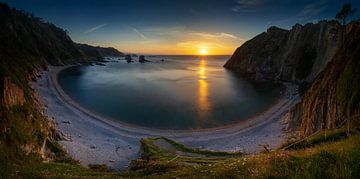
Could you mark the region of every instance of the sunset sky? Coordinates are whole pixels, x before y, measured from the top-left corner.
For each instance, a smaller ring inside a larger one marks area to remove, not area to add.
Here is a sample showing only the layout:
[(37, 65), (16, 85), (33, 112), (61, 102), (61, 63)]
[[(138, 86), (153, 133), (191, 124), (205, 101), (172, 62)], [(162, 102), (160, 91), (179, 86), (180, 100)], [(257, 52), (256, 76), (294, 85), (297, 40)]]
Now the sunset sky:
[[(296, 23), (316, 22), (320, 19), (333, 19), (336, 13), (344, 2), (351, 2), (354, 7), (360, 7), (360, 1), (324, 0), (315, 1), (309, 0), (194, 0), (152, 0), (133, 0), (129, 1), (113, 0), (11, 0), (4, 1), (19, 9), (23, 9), (30, 12), (67, 30), (74, 41), (93, 45), (108, 46), (114, 47), (121, 51), (128, 53), (159, 54), (199, 54), (206, 50), (206, 54), (232, 54), (237, 47), (247, 40), (264, 31), (270, 26), (277, 26), (288, 29)], [(352, 18), (359, 18), (359, 13)]]

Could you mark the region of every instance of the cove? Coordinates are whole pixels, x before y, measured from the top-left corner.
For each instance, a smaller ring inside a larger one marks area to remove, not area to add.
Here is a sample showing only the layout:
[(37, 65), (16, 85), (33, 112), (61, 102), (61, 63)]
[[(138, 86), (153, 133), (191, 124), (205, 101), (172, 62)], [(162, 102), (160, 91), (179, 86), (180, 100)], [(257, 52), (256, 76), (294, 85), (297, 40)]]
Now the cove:
[(280, 97), (280, 86), (269, 86), (253, 85), (235, 73), (227, 70), (222, 67), (229, 56), (157, 56), (147, 58), (152, 63), (127, 63), (123, 60), (112, 59), (104, 66), (100, 65), (90, 66), (77, 66), (68, 68), (60, 72), (58, 76), (58, 81), (62, 89), (76, 102), (82, 106), (108, 119), (119, 122), (141, 127), (172, 130), (201, 129), (219, 127), (236, 123), (262, 112), (273, 104)]

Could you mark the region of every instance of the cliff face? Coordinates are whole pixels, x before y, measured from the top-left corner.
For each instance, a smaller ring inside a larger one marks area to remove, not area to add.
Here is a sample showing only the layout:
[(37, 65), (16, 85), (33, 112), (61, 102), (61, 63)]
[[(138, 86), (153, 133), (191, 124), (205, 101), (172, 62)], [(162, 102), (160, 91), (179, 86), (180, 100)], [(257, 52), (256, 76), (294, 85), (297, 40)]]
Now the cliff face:
[(45, 22), (29, 13), (12, 8), (3, 3), (0, 3), (0, 109), (0, 165), (1, 171), (7, 171), (16, 172), (13, 166), (21, 166), (23, 162), (39, 162), (44, 153), (51, 153), (52, 159), (62, 152), (54, 141), (54, 125), (49, 124), (49, 120), (42, 115), (42, 111), (39, 110), (39, 104), (28, 83), (30, 79), (36, 78), (37, 72), (49, 65), (59, 65), (79, 63), (88, 63), (94, 58), (101, 57), (110, 54), (121, 53), (114, 49), (95, 47), (92, 48), (99, 49), (99, 54), (93, 55), (85, 52), (74, 43), (68, 35), (66, 31), (50, 23)]
[(269, 28), (266, 32), (259, 35), (245, 43), (235, 51), (231, 58), (226, 63), (224, 67), (240, 72), (252, 79), (258, 81), (273, 80), (277, 79), (289, 81), (305, 81), (310, 82), (325, 68), (327, 64), (333, 57), (339, 46), (341, 32), (340, 31), (340, 25), (334, 21), (322, 21), (317, 24), (307, 24), (303, 26), (298, 24), (294, 26), (291, 30), (285, 30), (274, 27)]
[(13, 106), (16, 105), (22, 105), (25, 103), (24, 92), (20, 87), (15, 84), (11, 82), (9, 77), (5, 77), (2, 81), (1, 79), (2, 86), (0, 87), (2, 87), (1, 91), (2, 93), (1, 97), (2, 105), (8, 108)]
[(317, 130), (333, 128), (343, 121), (346, 116), (348, 116), (360, 114), (360, 22), (358, 21), (348, 25), (346, 29), (346, 35), (344, 43), (336, 53), (334, 57), (322, 73), (318, 76), (304, 95), (301, 102), (290, 111), (290, 121), (294, 124), (295, 128), (299, 131), (301, 136), (305, 136), (311, 134)]
[(280, 70), (281, 66), (279, 59), (281, 54), (281, 50), (286, 42), (289, 32), (285, 30), (275, 27), (271, 27), (265, 32), (244, 43), (241, 47), (237, 48), (233, 55), (231, 57), (226, 63), (224, 67), (234, 70), (243, 74), (254, 80), (259, 81), (265, 80), (274, 79), (276, 75)]
[(267, 32), (261, 34), (250, 40), (239, 47), (225, 65), (225, 67), (239, 72), (256, 81), (265, 81), (278, 79), (295, 82), (305, 82), (309, 84), (307, 89), (300, 86), (300, 91), (303, 93), (301, 102), (292, 108), (289, 113), (288, 126), (289, 130), (298, 131), (300, 136), (307, 136), (318, 130), (333, 128), (343, 121), (345, 117), (360, 113), (360, 21), (350, 23), (346, 28), (345, 42), (341, 41), (341, 27), (336, 21), (322, 21), (317, 24), (296, 25), (289, 31), (280, 29), (273, 27), (269, 28)]

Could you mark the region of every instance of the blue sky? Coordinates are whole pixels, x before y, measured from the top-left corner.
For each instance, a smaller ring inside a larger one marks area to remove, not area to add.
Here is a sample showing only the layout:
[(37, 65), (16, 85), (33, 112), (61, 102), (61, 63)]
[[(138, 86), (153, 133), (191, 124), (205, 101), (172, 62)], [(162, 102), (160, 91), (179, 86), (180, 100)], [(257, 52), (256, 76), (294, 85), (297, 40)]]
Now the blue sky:
[[(181, 0), (134, 0), (128, 1), (120, 0), (15, 0), (4, 0), (9, 4), (19, 9), (23, 9), (30, 12), (67, 30), (74, 41), (88, 44), (106, 46), (113, 46), (121, 51), (128, 52), (154, 54), (181, 54), (196, 53), (197, 49), (206, 48), (213, 54), (230, 54), (245, 41), (264, 31), (270, 26), (276, 26), (288, 29), (296, 23), (316, 22), (321, 19), (332, 19), (344, 2), (351, 2), (354, 7), (360, 7), (360, 1), (328, 0), (311, 1), (307, 0)], [(359, 12), (351, 18), (353, 19), (360, 17)]]

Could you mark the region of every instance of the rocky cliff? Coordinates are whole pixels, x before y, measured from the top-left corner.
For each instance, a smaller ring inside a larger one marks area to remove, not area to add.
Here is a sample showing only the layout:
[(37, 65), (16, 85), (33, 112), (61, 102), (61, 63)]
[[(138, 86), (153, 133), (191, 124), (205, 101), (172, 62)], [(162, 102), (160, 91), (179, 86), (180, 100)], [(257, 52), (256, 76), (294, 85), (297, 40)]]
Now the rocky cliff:
[(224, 66), (227, 68), (237, 71), (250, 78), (256, 81), (283, 80), (304, 84), (308, 84), (304, 89), (302, 84), (299, 88), (302, 93), (302, 101), (291, 109), (290, 108), (288, 123), (288, 128), (293, 131), (297, 131), (300, 136), (307, 136), (318, 130), (334, 128), (336, 126), (348, 116), (360, 113), (360, 25), (359, 21), (353, 22), (346, 26), (346, 37), (344, 42), (341, 41), (342, 26), (335, 21), (321, 21), (316, 24), (296, 25), (290, 30), (285, 30), (274, 27), (270, 28), (265, 32), (248, 41), (238, 48)]
[(24, 92), (19, 86), (11, 82), (9, 77), (5, 77), (4, 79), (0, 80), (1, 84), (1, 89), (0, 89), (2, 94), (1, 97), (2, 105), (8, 108), (17, 105), (22, 105), (25, 103)]
[(339, 47), (341, 34), (340, 29), (340, 25), (335, 21), (321, 21), (315, 25), (311, 23), (304, 25), (297, 24), (290, 30), (286, 30), (275, 27), (271, 27), (265, 32), (248, 41), (238, 48), (236, 50), (230, 59), (226, 63), (224, 67), (237, 71), (254, 80), (259, 81), (275, 80), (277, 79), (289, 81), (305, 81), (310, 82), (325, 68), (327, 64), (332, 58)]
[(38, 101), (29, 84), (29, 80), (37, 77), (38, 73), (48, 65), (58, 65), (83, 63), (87, 63), (94, 59), (116, 53), (121, 53), (114, 49), (96, 47), (92, 47), (100, 52), (94, 55), (78, 47), (78, 45), (71, 40), (66, 31), (50, 23), (46, 22), (30, 13), (12, 8), (5, 4), (0, 2), (0, 111), (0, 178), (2, 178), (3, 172), (16, 173), (16, 166), (20, 166), (25, 162), (39, 162), (45, 157), (45, 153), (53, 158), (57, 158), (58, 154), (65, 155), (54, 140), (54, 127), (45, 117), (40, 109)]
[(344, 43), (335, 54), (333, 58), (322, 73), (321, 72), (304, 95), (301, 102), (291, 109), (290, 114), (290, 120), (293, 125), (294, 129), (298, 131), (301, 136), (305, 136), (311, 134), (317, 130), (333, 128), (338, 125), (348, 116), (360, 114), (360, 21), (349, 24), (346, 28), (346, 34)]

